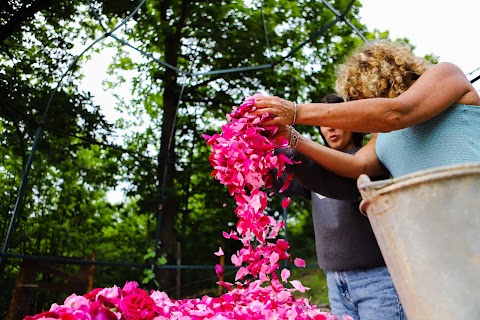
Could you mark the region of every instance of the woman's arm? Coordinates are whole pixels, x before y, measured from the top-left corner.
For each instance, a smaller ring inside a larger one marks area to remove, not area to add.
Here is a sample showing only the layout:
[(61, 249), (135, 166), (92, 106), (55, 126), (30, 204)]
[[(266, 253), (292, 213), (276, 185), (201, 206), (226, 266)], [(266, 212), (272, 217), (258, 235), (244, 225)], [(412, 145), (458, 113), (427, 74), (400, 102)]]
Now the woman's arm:
[(329, 198), (351, 201), (357, 201), (361, 200), (361, 196), (357, 186), (357, 181), (358, 180), (339, 176), (329, 171), (301, 153), (291, 148), (282, 148), (276, 150), (276, 153), (283, 153), (293, 161), (293, 164), (286, 166), (287, 172), (293, 174), (293, 180), (286, 191), (290, 191), (291, 187), (294, 182), (299, 183), (306, 189), (317, 193)]
[[(460, 103), (476, 105), (480, 105), (480, 99), (474, 88), (461, 70), (453, 64), (444, 62), (433, 66), (422, 75), (407, 91), (395, 98), (372, 98), (332, 104), (312, 103), (301, 104), (297, 106), (296, 123), (308, 125), (326, 126), (353, 132), (387, 132), (404, 128), (423, 122), (437, 115), (455, 103)], [(265, 122), (266, 125), (275, 124), (291, 124), (294, 112), (294, 103), (277, 97), (255, 96), (255, 105), (258, 109), (254, 113), (258, 115), (265, 113), (275, 116), (272, 120)]]
[(354, 155), (349, 154), (326, 147), (301, 135), (295, 149), (326, 169), (338, 175), (349, 178), (356, 179), (362, 174), (366, 174), (371, 177), (382, 176), (388, 174), (388, 170), (383, 166), (376, 156), (375, 147), (377, 134), (373, 134), (373, 135), (369, 142)]

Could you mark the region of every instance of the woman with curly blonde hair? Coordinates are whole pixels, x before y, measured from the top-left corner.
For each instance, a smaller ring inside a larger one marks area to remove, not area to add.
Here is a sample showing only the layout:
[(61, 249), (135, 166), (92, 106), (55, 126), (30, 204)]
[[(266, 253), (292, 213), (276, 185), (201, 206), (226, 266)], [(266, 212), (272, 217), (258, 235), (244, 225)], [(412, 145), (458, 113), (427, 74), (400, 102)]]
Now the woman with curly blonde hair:
[[(381, 40), (365, 44), (355, 50), (338, 69), (336, 88), (346, 101), (338, 104), (308, 103), (297, 104), (274, 96), (256, 96), (256, 115), (269, 114), (271, 119), (263, 123), (267, 125), (279, 125), (278, 133), (290, 141), (290, 146), (329, 170), (341, 176), (357, 179), (362, 173), (372, 177), (379, 176), (389, 172), (394, 177), (430, 168), (476, 161), (480, 161), (480, 97), (459, 67), (447, 62), (431, 65), (424, 59), (415, 56), (408, 45)], [(310, 125), (335, 128), (347, 131), (374, 133), (369, 142), (354, 155), (345, 154), (320, 145), (298, 133), (293, 127), (294, 124)]]
[(410, 49), (406, 46), (381, 40), (377, 42), (357, 48), (349, 57), (344, 64), (340, 65), (337, 71), (336, 91), (343, 96), (346, 101), (378, 97), (395, 98), (404, 92), (427, 70), (430, 65), (426, 60), (412, 55)]

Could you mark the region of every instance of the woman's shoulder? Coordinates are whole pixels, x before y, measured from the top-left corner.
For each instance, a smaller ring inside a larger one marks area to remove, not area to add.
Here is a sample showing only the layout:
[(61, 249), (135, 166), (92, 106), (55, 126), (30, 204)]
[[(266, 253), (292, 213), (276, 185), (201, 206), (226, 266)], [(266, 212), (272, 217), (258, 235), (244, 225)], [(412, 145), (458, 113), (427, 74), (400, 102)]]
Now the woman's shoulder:
[(435, 65), (431, 66), (427, 72), (433, 77), (429, 79), (437, 79), (436, 83), (442, 82), (448, 84), (450, 88), (456, 87), (457, 92), (462, 92), (462, 94), (455, 103), (476, 106), (480, 106), (480, 97), (476, 90), (470, 81), (460, 67), (453, 63), (449, 62), (442, 62)]
[[(470, 85), (470, 83), (466, 77), (463, 71), (457, 65), (450, 62), (442, 62), (437, 64), (431, 65), (420, 77), (415, 83), (422, 83), (421, 87), (429, 87), (429, 93), (432, 89), (445, 86), (450, 89), (456, 91), (463, 91), (467, 84)], [(453, 87), (452, 84), (456, 84)]]
[(464, 73), (459, 66), (453, 63), (449, 62), (441, 62), (431, 66), (427, 71), (427, 72), (432, 73), (441, 73), (445, 75), (454, 74), (459, 74), (464, 75)]
[(429, 74), (434, 76), (435, 78), (444, 80), (445, 79), (449, 79), (449, 81), (458, 81), (462, 83), (468, 84), (473, 90), (473, 87), (468, 79), (466, 75), (461, 68), (457, 65), (453, 63), (449, 62), (441, 62), (432, 66), (423, 74)]

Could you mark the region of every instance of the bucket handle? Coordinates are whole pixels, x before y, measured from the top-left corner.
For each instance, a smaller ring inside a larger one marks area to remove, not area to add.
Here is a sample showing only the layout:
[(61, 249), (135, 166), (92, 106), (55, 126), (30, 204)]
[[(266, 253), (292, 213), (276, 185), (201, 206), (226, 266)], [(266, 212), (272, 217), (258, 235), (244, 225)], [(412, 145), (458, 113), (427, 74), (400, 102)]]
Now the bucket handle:
[[(362, 173), (357, 180), (357, 186), (359, 190), (362, 197), (362, 200), (359, 206), (359, 209), (362, 214), (368, 217), (367, 213), (367, 209), (370, 208), (372, 214), (380, 214), (393, 207), (394, 203), (393, 197), (389, 194), (380, 195), (374, 191), (394, 183), (392, 180), (383, 180), (371, 182), (370, 178), (366, 175)], [(373, 200), (374, 198), (378, 198), (375, 202)]]

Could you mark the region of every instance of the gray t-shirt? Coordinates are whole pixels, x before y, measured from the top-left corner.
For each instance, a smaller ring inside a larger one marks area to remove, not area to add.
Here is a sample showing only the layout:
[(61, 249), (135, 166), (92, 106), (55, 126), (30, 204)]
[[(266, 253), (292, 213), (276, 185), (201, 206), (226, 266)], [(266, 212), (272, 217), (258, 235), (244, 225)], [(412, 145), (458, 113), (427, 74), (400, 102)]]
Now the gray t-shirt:
[[(287, 166), (287, 171), (294, 174), (294, 179), (287, 190), (281, 193), (282, 196), (311, 198), (317, 257), (320, 268), (324, 270), (337, 271), (378, 267), (385, 266), (384, 260), (379, 248), (370, 224), (368, 218), (361, 214), (359, 210), (360, 196), (355, 180), (338, 176), (326, 170), (308, 158), (292, 149), (280, 149), (276, 152), (282, 152), (295, 161), (301, 161), (301, 163)], [(283, 183), (282, 179), (276, 179), (273, 188), (277, 193)], [(346, 152), (352, 154), (357, 152), (359, 148), (355, 148)]]

